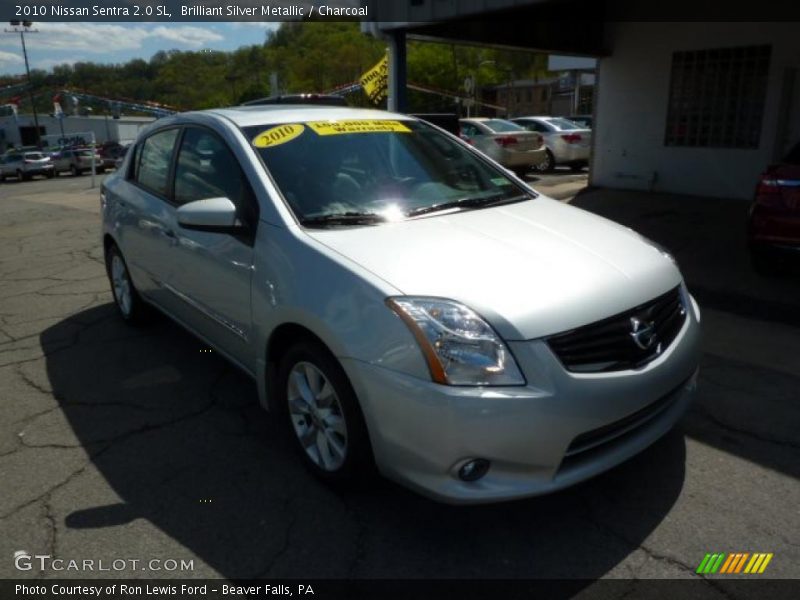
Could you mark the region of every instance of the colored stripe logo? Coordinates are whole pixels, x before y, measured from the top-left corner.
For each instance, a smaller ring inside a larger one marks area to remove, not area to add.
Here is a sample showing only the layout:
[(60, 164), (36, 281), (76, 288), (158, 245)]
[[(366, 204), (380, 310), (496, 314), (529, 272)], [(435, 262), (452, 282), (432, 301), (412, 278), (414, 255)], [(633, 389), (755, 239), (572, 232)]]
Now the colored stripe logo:
[(707, 553), (696, 570), (696, 574), (738, 574), (742, 573), (747, 574), (762, 574), (773, 557), (773, 553)]

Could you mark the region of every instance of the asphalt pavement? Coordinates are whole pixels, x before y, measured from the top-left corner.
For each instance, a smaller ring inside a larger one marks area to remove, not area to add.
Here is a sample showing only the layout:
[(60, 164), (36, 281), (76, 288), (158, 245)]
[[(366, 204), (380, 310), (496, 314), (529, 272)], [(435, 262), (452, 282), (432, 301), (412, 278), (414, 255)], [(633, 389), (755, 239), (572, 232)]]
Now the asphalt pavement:
[[(750, 268), (743, 261), (719, 274), (726, 253), (738, 255), (739, 249), (714, 247), (673, 201), (666, 214), (648, 216), (648, 200), (600, 190), (582, 193), (572, 202), (621, 220), (647, 225), (663, 238), (676, 235), (683, 243), (679, 259), (693, 284), (707, 282), (701, 298), (705, 342), (697, 401), (677, 428), (639, 456), (589, 482), (550, 496), (492, 506), (454, 507), (434, 503), (381, 479), (351, 491), (331, 489), (311, 477), (294, 454), (284, 421), (259, 409), (253, 382), (176, 325), (161, 317), (142, 329), (129, 328), (116, 316), (102, 262), (98, 193), (83, 176), (0, 185), (0, 578), (109, 577), (109, 573), (17, 569), (12, 557), (18, 550), (66, 559), (127, 560), (112, 576), (146, 577), (581, 578), (696, 578), (695, 570), (707, 552), (770, 552), (775, 555), (762, 578), (800, 578), (800, 329), (785, 307), (800, 296), (797, 281), (766, 282), (749, 271), (736, 282), (736, 271)], [(168, 560), (193, 562), (191, 571), (163, 570)], [(762, 285), (767, 303), (757, 311)], [(718, 576), (706, 576), (711, 590)]]

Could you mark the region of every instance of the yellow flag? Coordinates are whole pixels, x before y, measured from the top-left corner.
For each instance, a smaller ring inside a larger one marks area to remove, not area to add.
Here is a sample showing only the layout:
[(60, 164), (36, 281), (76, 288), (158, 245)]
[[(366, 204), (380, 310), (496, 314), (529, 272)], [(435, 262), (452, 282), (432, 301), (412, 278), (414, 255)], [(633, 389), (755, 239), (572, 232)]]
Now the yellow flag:
[(378, 63), (362, 75), (360, 79), (360, 83), (368, 97), (373, 103), (378, 104), (386, 97), (388, 88), (388, 52)]

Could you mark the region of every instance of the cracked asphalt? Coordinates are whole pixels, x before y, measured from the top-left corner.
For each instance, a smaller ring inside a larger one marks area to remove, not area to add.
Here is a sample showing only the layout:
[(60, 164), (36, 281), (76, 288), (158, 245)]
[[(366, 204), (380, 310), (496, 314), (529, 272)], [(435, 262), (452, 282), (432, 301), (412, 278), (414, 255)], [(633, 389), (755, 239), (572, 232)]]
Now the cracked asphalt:
[[(194, 560), (192, 572), (170, 572), (128, 567), (112, 576), (142, 577), (457, 578), (690, 578), (706, 552), (771, 552), (775, 555), (763, 577), (800, 578), (800, 286), (796, 280), (766, 281), (749, 272), (744, 258), (697, 233), (671, 213), (656, 218), (633, 197), (595, 191), (579, 194), (573, 203), (644, 228), (655, 240), (678, 245), (678, 257), (703, 307), (705, 346), (697, 402), (677, 428), (638, 457), (587, 483), (550, 496), (494, 506), (454, 507), (436, 504), (380, 479), (352, 491), (327, 488), (308, 474), (294, 454), (283, 421), (258, 409), (254, 383), (164, 317), (141, 329), (129, 328), (115, 314), (104, 270), (99, 235), (99, 200), (87, 177), (55, 179), (0, 185), (0, 578), (109, 577), (97, 572), (16, 571), (12, 557), (19, 550), (66, 559)], [(706, 577), (710, 589), (717, 590), (715, 576)]]

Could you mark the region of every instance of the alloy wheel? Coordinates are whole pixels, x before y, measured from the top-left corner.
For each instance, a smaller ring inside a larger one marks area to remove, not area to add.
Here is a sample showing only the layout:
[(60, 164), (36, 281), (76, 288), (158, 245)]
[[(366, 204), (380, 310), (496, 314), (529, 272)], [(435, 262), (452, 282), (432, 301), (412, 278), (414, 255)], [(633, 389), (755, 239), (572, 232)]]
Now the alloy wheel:
[(131, 285), (127, 270), (122, 259), (117, 253), (113, 255), (111, 265), (111, 276), (115, 300), (124, 317), (129, 317), (132, 309), (132, 298)]
[(323, 471), (333, 472), (341, 468), (347, 456), (348, 444), (347, 428), (342, 408), (337, 394), (332, 384), (322, 371), (310, 362), (301, 361), (295, 364), (289, 373), (287, 384), (288, 407), (293, 428), (304, 450), (310, 459)]

